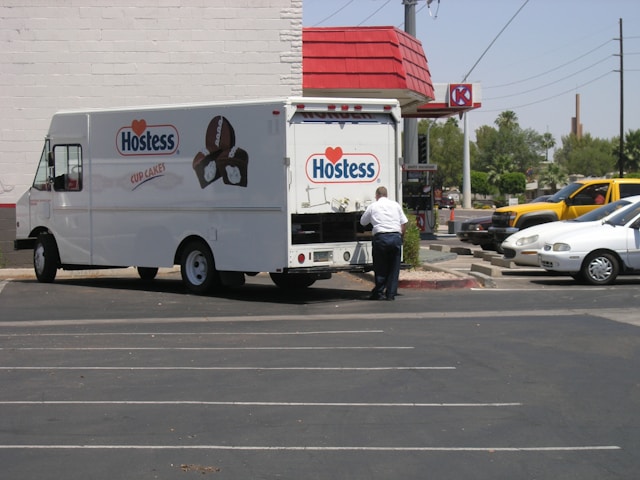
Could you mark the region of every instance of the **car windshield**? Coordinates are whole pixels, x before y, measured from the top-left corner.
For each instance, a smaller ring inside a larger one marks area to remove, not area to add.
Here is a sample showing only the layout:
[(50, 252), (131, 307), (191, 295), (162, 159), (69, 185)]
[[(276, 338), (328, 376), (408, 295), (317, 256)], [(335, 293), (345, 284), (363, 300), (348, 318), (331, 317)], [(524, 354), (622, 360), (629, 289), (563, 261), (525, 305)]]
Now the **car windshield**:
[(617, 226), (621, 226), (625, 225), (640, 214), (640, 201), (632, 206), (614, 215), (607, 220), (606, 223), (612, 225)]
[(551, 196), (547, 201), (549, 203), (559, 203), (567, 198), (573, 193), (584, 185), (581, 183), (571, 183), (560, 190)]
[(629, 205), (631, 202), (625, 199), (620, 199), (620, 200), (610, 203), (589, 212), (574, 219), (573, 221), (578, 222), (587, 222), (596, 221), (600, 220), (624, 206)]

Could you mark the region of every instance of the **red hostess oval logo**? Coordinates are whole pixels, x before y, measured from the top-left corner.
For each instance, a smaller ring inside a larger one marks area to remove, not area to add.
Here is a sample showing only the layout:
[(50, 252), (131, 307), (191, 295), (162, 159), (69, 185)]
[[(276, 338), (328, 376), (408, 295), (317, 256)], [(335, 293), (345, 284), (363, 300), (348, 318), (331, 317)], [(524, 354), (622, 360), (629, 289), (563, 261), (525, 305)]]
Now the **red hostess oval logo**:
[(344, 153), (341, 147), (327, 147), (323, 153), (312, 154), (306, 161), (306, 174), (308, 179), (314, 183), (370, 183), (375, 181), (380, 174), (380, 163), (377, 157), (370, 153)]
[(175, 126), (169, 124), (163, 125), (148, 125), (144, 119), (132, 121), (131, 125), (118, 129), (116, 141), (118, 152), (124, 156), (153, 155), (169, 155), (175, 153), (178, 147), (179, 141), (179, 137), (178, 132)]

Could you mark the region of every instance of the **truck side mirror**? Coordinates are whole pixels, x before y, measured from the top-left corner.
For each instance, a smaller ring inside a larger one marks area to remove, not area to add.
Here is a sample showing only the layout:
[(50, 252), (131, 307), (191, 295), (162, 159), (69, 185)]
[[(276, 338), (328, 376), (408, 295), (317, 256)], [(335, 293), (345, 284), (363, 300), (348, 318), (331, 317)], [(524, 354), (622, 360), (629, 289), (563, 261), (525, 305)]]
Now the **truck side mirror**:
[(568, 206), (570, 206), (574, 204), (574, 199), (570, 197), (568, 197), (564, 199), (565, 204)]

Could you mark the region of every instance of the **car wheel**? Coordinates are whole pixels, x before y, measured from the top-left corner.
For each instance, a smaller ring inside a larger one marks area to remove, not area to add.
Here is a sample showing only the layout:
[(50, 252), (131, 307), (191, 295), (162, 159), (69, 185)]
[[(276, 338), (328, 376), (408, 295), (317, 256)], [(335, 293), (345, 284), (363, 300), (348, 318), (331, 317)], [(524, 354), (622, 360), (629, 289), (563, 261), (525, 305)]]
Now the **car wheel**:
[(206, 243), (201, 240), (193, 240), (186, 245), (183, 249), (181, 257), (181, 277), (188, 290), (193, 293), (200, 295), (210, 292), (215, 286), (219, 285), (218, 273), (216, 269), (212, 252)]
[(56, 242), (53, 236), (49, 234), (42, 234), (38, 236), (34, 249), (33, 263), (36, 276), (39, 282), (46, 283), (54, 282), (59, 264), (59, 254)]
[(587, 283), (594, 285), (609, 285), (614, 282), (619, 272), (620, 268), (618, 260), (615, 255), (608, 252), (594, 252), (587, 256), (583, 264), (581, 271), (582, 276)]

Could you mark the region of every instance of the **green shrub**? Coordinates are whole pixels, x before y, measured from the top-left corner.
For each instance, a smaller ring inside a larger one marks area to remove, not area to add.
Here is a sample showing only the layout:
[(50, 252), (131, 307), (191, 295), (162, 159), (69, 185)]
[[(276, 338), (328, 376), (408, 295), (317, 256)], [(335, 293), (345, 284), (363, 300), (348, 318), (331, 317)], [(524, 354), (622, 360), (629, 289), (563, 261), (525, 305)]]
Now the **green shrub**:
[(408, 222), (403, 241), (403, 262), (411, 266), (411, 268), (417, 268), (420, 264), (420, 231), (418, 227), (415, 214), (410, 213), (405, 207), (405, 213), (408, 219)]

